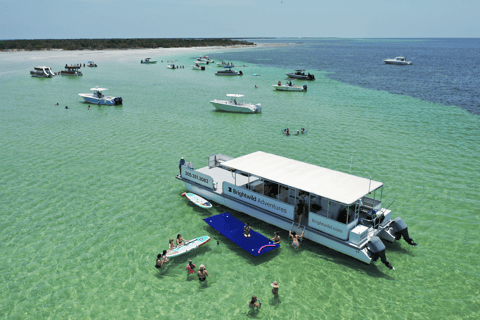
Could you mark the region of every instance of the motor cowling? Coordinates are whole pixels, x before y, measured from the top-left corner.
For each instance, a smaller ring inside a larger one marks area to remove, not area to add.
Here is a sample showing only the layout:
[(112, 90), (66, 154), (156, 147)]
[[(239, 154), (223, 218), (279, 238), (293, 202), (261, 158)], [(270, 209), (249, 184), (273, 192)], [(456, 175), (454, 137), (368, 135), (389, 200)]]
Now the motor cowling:
[(307, 89), (307, 85), (304, 85), (303, 87), (306, 92)]
[(404, 222), (402, 218), (398, 217), (392, 221), (391, 226), (393, 230), (393, 234), (394, 234), (396, 240), (400, 240), (403, 237), (406, 242), (413, 246), (417, 246), (413, 239), (409, 237), (408, 228), (407, 224)]
[(371, 253), (373, 261), (377, 261), (379, 257), (383, 263), (390, 269), (394, 269), (394, 268), (386, 258), (385, 250), (385, 246), (379, 237), (375, 236), (368, 242), (367, 246), (367, 250)]

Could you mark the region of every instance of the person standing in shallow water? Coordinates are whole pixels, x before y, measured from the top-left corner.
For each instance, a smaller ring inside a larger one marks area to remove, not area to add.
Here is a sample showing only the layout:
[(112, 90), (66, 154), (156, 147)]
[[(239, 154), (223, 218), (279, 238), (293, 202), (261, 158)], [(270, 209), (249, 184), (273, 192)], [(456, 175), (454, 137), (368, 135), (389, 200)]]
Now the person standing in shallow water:
[[(253, 309), (256, 308), (260, 309), (261, 307), (261, 302), (255, 295), (253, 296), (252, 297), (252, 298), (249, 303), (249, 308)], [(258, 304), (257, 302), (258, 300)]]
[(181, 167), (185, 165), (185, 162), (184, 157), (181, 157), (179, 164), (179, 168), (180, 174), (181, 176)]
[(275, 298), (279, 297), (278, 296), (278, 294), (279, 286), (277, 281), (273, 281), (275, 282), (272, 282), (271, 287), (272, 285), (272, 293), (273, 293)]
[(200, 265), (199, 270), (197, 273), (197, 275), (199, 279), (200, 282), (206, 281), (206, 277), (209, 276), (209, 275), (204, 265)]

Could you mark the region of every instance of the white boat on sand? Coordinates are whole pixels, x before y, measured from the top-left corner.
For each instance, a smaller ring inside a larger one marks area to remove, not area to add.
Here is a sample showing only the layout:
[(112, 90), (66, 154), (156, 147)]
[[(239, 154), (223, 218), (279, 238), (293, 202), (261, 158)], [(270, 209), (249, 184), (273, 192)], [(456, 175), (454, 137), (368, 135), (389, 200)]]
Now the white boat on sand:
[(303, 237), (345, 254), (368, 264), (379, 259), (389, 268), (393, 269), (385, 254), (385, 247), (380, 238), (390, 242), (404, 238), (412, 247), (417, 245), (409, 236), (408, 228), (405, 222), (399, 217), (392, 219), (392, 211), (381, 206), (383, 183), (264, 152), (258, 151), (235, 158), (220, 154), (214, 154), (209, 157), (207, 166), (195, 170), (191, 161), (181, 168), (181, 174), (175, 177), (185, 183), (186, 189), (208, 200), (244, 213), (282, 229), (299, 234), (304, 233)]
[(237, 102), (236, 98), (244, 97), (244, 95), (238, 94), (227, 94), (228, 97), (231, 97), (231, 100), (215, 100), (211, 101), (217, 110), (221, 111), (241, 113), (260, 113), (262, 109), (261, 103), (255, 105), (248, 103), (241, 102)]
[(99, 88), (98, 86), (94, 88), (89, 89), (94, 93), (80, 93), (79, 95), (84, 98), (86, 104), (87, 103), (95, 104), (100, 105), (122, 105), (124, 100), (120, 97), (107, 96), (102, 93), (102, 91), (105, 91), (109, 89), (103, 88)]
[(30, 75), (33, 77), (46, 78), (50, 78), (54, 76), (55, 76), (55, 74), (51, 69), (50, 67), (42, 66), (38, 66), (34, 68), (34, 71), (30, 71)]
[(405, 57), (401, 56), (399, 56), (394, 59), (388, 59), (382, 60), (386, 63), (384, 64), (404, 65), (411, 65), (412, 63), (411, 61), (407, 61)]

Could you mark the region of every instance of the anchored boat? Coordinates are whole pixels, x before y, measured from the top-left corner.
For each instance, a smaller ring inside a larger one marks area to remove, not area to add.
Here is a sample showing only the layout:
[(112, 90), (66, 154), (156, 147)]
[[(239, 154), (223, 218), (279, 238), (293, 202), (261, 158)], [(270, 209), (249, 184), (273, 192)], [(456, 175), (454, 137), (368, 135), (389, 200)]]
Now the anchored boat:
[(100, 105), (122, 105), (123, 101), (124, 100), (120, 97), (107, 96), (102, 93), (102, 91), (105, 91), (109, 89), (103, 88), (99, 88), (98, 86), (94, 88), (89, 89), (94, 93), (80, 93), (79, 95), (84, 98), (85, 102), (88, 103)]
[(278, 85), (271, 85), (278, 91), (287, 91), (302, 92), (307, 91), (307, 85), (299, 86), (297, 86), (293, 85), (291, 81), (286, 83), (287, 84), (282, 85), (282, 84), (280, 81), (276, 84)]
[(295, 70), (295, 72), (293, 73), (286, 73), (286, 74), (289, 78), (293, 78), (301, 80), (315, 80), (315, 76), (314, 75), (309, 73), (307, 74), (305, 74), (305, 70)]
[(401, 56), (400, 56), (393, 59), (388, 59), (382, 60), (387, 64), (404, 65), (411, 65), (412, 63), (411, 61), (407, 61), (405, 57)]
[(191, 161), (181, 168), (181, 174), (176, 178), (184, 182), (188, 190), (210, 200), (281, 228), (299, 233), (304, 232), (304, 237), (355, 258), (368, 264), (379, 259), (389, 268), (393, 268), (386, 258), (384, 245), (381, 239), (391, 242), (404, 238), (409, 244), (416, 246), (414, 240), (409, 237), (408, 228), (404, 221), (398, 217), (392, 220), (392, 212), (388, 208), (383, 208), (381, 203), (383, 183), (264, 152), (259, 151), (235, 158), (220, 154), (211, 155), (208, 160), (208, 166), (195, 170)]
[(244, 97), (244, 95), (238, 94), (227, 94), (228, 97), (231, 97), (231, 100), (216, 100), (211, 101), (217, 110), (229, 112), (244, 113), (261, 113), (262, 107), (260, 103), (255, 105), (250, 103), (244, 103), (243, 101), (237, 102), (236, 98)]
[(84, 74), (78, 69), (82, 68), (78, 65), (69, 65), (71, 66), (65, 65), (65, 70), (60, 71), (60, 75), (65, 76), (81, 76)]
[(150, 58), (145, 58), (145, 60), (141, 60), (141, 63), (144, 64), (155, 64), (158, 62), (154, 60), (153, 60)]
[(33, 77), (46, 78), (50, 78), (54, 76), (55, 76), (55, 74), (51, 69), (50, 67), (42, 66), (38, 66), (34, 68), (34, 71), (30, 71), (30, 75)]

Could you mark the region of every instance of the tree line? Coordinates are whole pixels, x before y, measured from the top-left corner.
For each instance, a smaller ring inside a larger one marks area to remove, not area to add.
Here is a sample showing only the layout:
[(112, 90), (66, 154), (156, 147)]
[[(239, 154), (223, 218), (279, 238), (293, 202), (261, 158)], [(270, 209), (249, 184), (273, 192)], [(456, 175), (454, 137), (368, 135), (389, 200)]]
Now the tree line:
[(93, 50), (116, 49), (132, 49), (155, 48), (199, 47), (245, 45), (254, 45), (254, 43), (240, 40), (236, 40), (224, 38), (214, 38), (196, 39), (180, 38), (176, 39), (172, 38), (165, 39), (157, 38), (146, 38), (142, 39), (50, 39), (28, 40), (0, 40), (0, 51), (11, 50), (27, 50), (25, 51), (58, 49), (69, 50)]

